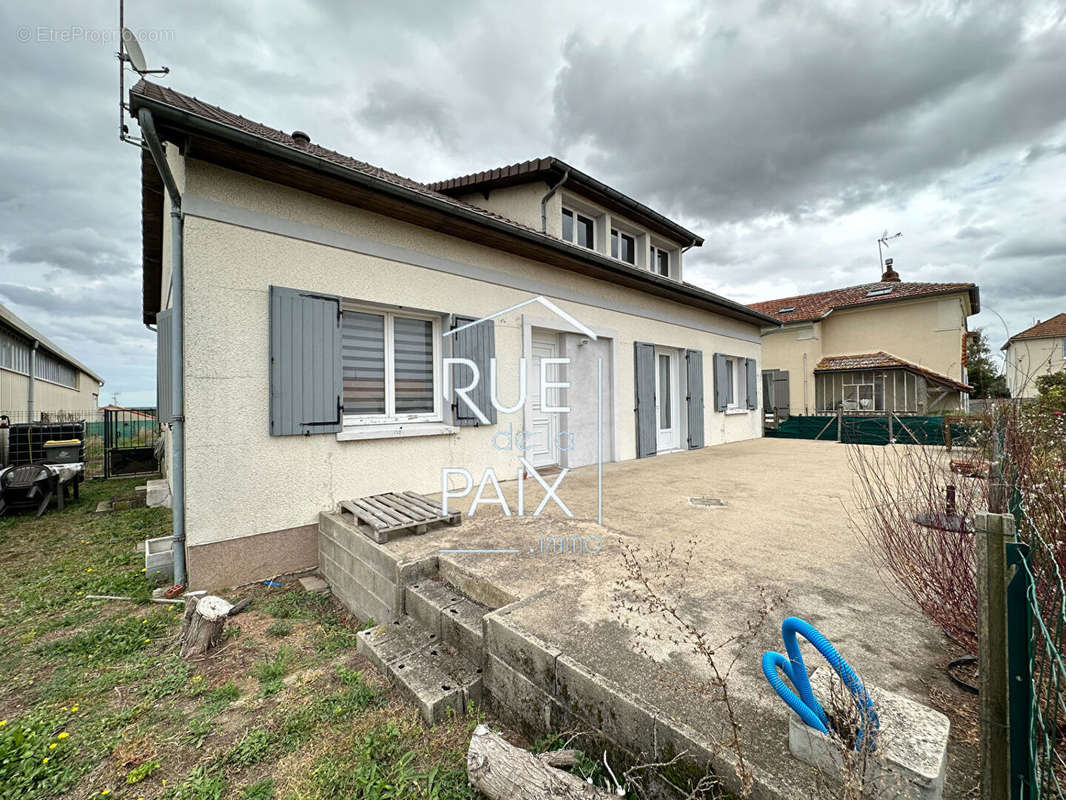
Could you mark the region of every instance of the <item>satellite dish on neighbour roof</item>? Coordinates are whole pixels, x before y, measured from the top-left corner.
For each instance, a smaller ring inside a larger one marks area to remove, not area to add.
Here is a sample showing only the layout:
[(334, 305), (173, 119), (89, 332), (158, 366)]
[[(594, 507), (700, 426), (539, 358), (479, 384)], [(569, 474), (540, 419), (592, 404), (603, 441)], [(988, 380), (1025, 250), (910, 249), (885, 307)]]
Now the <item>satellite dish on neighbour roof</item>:
[(134, 33), (127, 28), (123, 28), (121, 33), (123, 47), (125, 54), (125, 60), (131, 65), (134, 70), (140, 74), (147, 72), (147, 65), (142, 51)]

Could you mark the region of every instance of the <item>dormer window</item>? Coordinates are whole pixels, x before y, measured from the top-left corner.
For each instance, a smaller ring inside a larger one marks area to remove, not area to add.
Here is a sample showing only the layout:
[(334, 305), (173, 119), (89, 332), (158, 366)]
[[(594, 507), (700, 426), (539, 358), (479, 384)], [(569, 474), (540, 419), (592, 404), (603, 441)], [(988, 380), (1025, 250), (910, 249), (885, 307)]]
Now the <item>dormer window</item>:
[(651, 248), (651, 268), (653, 272), (662, 276), (670, 277), (670, 251), (653, 245)]
[(636, 264), (636, 246), (635, 237), (622, 232), (616, 229), (611, 229), (611, 255), (615, 258), (630, 264)]
[(594, 231), (595, 227), (593, 219), (570, 209), (564, 208), (562, 212), (562, 239), (582, 247), (595, 250), (595, 238)]

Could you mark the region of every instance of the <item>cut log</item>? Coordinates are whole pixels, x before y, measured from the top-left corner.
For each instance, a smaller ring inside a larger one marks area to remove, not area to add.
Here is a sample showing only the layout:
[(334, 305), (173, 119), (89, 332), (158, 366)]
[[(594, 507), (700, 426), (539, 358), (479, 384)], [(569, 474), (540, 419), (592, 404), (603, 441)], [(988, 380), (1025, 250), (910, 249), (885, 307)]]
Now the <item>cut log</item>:
[(218, 644), (222, 637), (223, 628), (233, 606), (227, 601), (217, 596), (207, 595), (200, 598), (187, 598), (186, 606), (179, 643), (181, 657), (192, 658), (205, 655)]
[(473, 733), (467, 755), (467, 770), (470, 783), (491, 800), (547, 800), (553, 798), (569, 798), (573, 800), (601, 800), (617, 796), (576, 776), (553, 767), (550, 763), (572, 761), (573, 755), (569, 750), (564, 758), (535, 756), (527, 751), (511, 745), (484, 725), (478, 725)]

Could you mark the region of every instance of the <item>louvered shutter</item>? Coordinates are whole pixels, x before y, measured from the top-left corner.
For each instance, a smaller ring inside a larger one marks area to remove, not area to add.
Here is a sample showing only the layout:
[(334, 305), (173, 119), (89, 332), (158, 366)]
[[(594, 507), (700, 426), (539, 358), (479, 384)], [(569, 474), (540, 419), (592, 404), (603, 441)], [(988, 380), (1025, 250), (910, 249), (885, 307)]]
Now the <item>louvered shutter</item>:
[(704, 447), (704, 392), (703, 381), (702, 352), (698, 350), (685, 350), (686, 361), (688, 446), (690, 450)]
[(653, 345), (641, 342), (634, 342), (634, 372), (637, 457), (641, 458), (655, 455), (657, 451), (657, 434), (655, 400), (655, 358)]
[[(452, 358), (467, 358), (477, 365), (480, 377), (477, 385), (466, 394), (493, 426), (497, 421), (497, 413), (490, 396), (490, 361), (495, 355), (494, 320), (485, 320), (452, 334)], [(454, 385), (465, 386), (470, 382), (471, 376), (469, 370), (460, 366), (451, 366), (453, 391), (452, 410), (454, 424), (461, 426), (479, 426), (483, 424), (466, 402), (454, 393)], [(454, 330), (477, 320), (472, 317), (453, 315), (450, 329)]]
[(715, 402), (715, 410), (719, 412), (725, 411), (728, 406), (729, 400), (729, 391), (727, 370), (728, 370), (727, 358), (726, 354), (714, 353), (713, 371)]
[(173, 332), (173, 310), (169, 308), (157, 313), (156, 317), (157, 331), (157, 399), (157, 418), (160, 423), (168, 423), (173, 420), (172, 401), (173, 381), (172, 369), (173, 369), (171, 352)]
[(269, 294), (270, 356), (270, 435), (305, 435), (338, 432), (342, 427), (342, 346), (341, 299), (336, 296), (272, 286)]
[(745, 365), (746, 385), (746, 405), (748, 409), (754, 409), (758, 408), (758, 398), (757, 389), (758, 385), (757, 368), (756, 360), (748, 358), (744, 360)]

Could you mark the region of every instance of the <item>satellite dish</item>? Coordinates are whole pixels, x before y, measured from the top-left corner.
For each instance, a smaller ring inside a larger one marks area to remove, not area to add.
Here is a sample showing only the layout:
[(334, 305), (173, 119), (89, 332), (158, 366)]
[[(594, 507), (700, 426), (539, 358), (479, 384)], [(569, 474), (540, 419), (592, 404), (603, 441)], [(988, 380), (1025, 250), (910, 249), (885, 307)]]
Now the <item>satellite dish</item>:
[(122, 40), (127, 60), (135, 71), (142, 75), (147, 71), (147, 65), (142, 51), (133, 32), (126, 28), (122, 29)]

